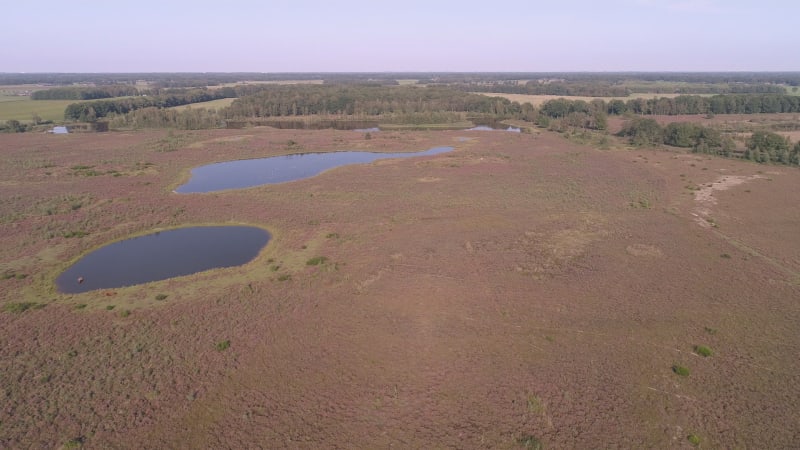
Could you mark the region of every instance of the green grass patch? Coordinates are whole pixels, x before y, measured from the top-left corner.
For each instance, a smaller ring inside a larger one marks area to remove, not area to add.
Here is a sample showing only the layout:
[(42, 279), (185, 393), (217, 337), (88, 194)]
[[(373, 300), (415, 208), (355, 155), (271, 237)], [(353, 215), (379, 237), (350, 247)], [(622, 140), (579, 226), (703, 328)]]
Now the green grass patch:
[(687, 437), (688, 442), (692, 445), (694, 446), (698, 446), (701, 442), (700, 438), (695, 434), (689, 434)]
[(543, 444), (540, 439), (532, 435), (525, 435), (520, 437), (517, 441), (520, 446), (525, 449), (536, 450), (543, 450), (544, 448)]
[(131, 312), (130, 310), (122, 310), (121, 312), (120, 310), (119, 316), (123, 318), (130, 316)]
[(116, 305), (107, 305), (105, 309), (110, 311), (114, 309)]
[(18, 314), (26, 311), (30, 309), (39, 309), (43, 308), (47, 305), (43, 303), (31, 302), (11, 302), (4, 305), (3, 310), (7, 312), (14, 313)]
[(63, 233), (62, 236), (65, 238), (73, 238), (75, 237), (80, 238), (88, 235), (90, 233), (80, 230), (76, 231), (72, 231)]
[(160, 301), (166, 300), (165, 299), (169, 296), (166, 294), (159, 294), (155, 296), (155, 300)]
[(229, 348), (230, 346), (230, 340), (223, 340), (225, 341), (218, 342), (216, 345), (216, 349), (219, 351), (223, 351)]
[(310, 266), (314, 266), (321, 265), (328, 261), (328, 258), (324, 256), (317, 256), (307, 260), (306, 265)]
[(689, 369), (683, 366), (676, 364), (672, 366), (672, 371), (676, 374), (684, 377), (689, 376), (690, 372)]
[(694, 352), (699, 355), (705, 357), (712, 356), (713, 352), (709, 347), (701, 345), (698, 345), (694, 347)]
[(11, 120), (17, 120), (21, 122), (32, 122), (34, 115), (38, 115), (43, 121), (64, 121), (64, 115), (66, 107), (70, 104), (76, 102), (73, 100), (41, 100), (35, 101), (23, 96), (0, 96), (0, 120), (6, 121)]

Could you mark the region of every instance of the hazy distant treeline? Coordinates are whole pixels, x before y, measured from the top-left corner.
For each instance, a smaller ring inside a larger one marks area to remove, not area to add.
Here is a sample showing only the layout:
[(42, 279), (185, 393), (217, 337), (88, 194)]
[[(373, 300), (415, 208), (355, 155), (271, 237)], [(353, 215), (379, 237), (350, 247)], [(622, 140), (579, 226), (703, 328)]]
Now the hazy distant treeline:
[[(457, 84), (450, 86), (464, 91), (479, 92), (492, 92), (514, 94), (607, 97), (626, 97), (633, 93), (633, 89), (624, 85), (615, 85), (604, 82), (584, 82), (562, 81), (547, 82), (531, 81), (522, 84), (512, 81), (504, 81), (506, 82)], [(757, 93), (763, 93), (786, 94), (786, 89), (782, 86), (771, 84), (755, 84), (741, 83), (719, 84), (700, 83), (674, 86), (668, 86), (648, 85), (645, 90), (649, 92), (655, 91), (661, 93), (700, 94)]]
[(534, 108), (529, 105), (525, 108), (517, 102), (512, 102), (504, 98), (470, 94), (443, 87), (385, 86), (368, 85), (288, 85), (284, 86), (273, 86), (255, 94), (237, 99), (226, 111), (227, 118), (236, 119), (255, 117), (297, 116), (318, 115), (362, 115), (369, 116), (437, 112), (465, 112), (501, 116), (516, 116), (527, 111), (532, 114)]
[(424, 83), (491, 83), (515, 80), (561, 80), (577, 82), (616, 84), (633, 80), (652, 82), (660, 81), (673, 82), (726, 84), (726, 83), (781, 84), (800, 87), (800, 72), (667, 72), (523, 72), (387, 72), (365, 73), (321, 73), (93, 73), (89, 74), (75, 73), (0, 73), (0, 85), (45, 84), (60, 86), (84, 83), (99, 85), (120, 84), (135, 84), (140, 81), (147, 83), (152, 87), (197, 87), (212, 86), (249, 81), (324, 80), (328, 82), (373, 82), (383, 84), (391, 80), (414, 79)]

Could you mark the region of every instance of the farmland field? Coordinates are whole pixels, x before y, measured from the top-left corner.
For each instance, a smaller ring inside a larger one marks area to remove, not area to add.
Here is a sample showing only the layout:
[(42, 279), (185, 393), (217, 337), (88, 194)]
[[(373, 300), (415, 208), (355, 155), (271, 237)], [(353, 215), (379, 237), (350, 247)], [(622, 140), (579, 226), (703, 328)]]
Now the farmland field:
[[(0, 448), (52, 448), (77, 442), (95, 448), (271, 447), (510, 448), (540, 442), (548, 448), (681, 448), (695, 435), (705, 448), (796, 448), (800, 406), (800, 310), (799, 169), (651, 149), (600, 150), (579, 145), (550, 132), (381, 131), (366, 137), (351, 131), (262, 129), (118, 132), (61, 136), (29, 133), (0, 135), (0, 262), (0, 383), (6, 391), (0, 414)], [(57, 293), (52, 280), (77, 257), (110, 241), (178, 226), (236, 223), (267, 227), (274, 239), (249, 264), (125, 288), (70, 295)], [(342, 167), (302, 181), (209, 194), (173, 194), (192, 167), (213, 162), (313, 151), (353, 150), (418, 151), (437, 146), (455, 146), (449, 154)]]
[(588, 102), (598, 99), (608, 102), (612, 100), (621, 100), (625, 101), (639, 98), (644, 99), (663, 98), (661, 97), (673, 98), (684, 94), (664, 93), (666, 94), (644, 93), (634, 93), (626, 97), (601, 97), (579, 96), (551, 95), (508, 94), (506, 93), (494, 93), (474, 92), (477, 94), (502, 97), (520, 103), (530, 103), (537, 108), (548, 101), (563, 98), (571, 100), (582, 100)]
[(30, 97), (22, 96), (0, 96), (0, 120), (17, 120), (21, 122), (27, 122), (31, 121), (34, 114), (38, 114), (43, 120), (56, 121), (64, 121), (64, 112), (67, 106), (75, 101), (69, 100), (31, 100)]
[(221, 98), (223, 99), (211, 100), (213, 101), (195, 103), (173, 107), (172, 109), (182, 110), (203, 108), (210, 109), (218, 109), (226, 107), (232, 105), (230, 104), (237, 99), (233, 98)]

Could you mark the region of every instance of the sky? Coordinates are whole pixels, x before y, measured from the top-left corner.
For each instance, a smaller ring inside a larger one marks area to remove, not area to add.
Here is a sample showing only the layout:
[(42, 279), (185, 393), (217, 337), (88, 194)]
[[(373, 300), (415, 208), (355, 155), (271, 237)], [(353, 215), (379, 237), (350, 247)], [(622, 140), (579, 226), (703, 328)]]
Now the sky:
[(14, 1), (0, 8), (0, 72), (403, 72), (407, 71), (472, 72), (640, 71), (800, 71), (800, 0), (574, 0), (478, 2), (469, 0), (407, 0), (388, 2), (377, 0), (296, 0), (158, 1), (38, 0), (34, 2)]

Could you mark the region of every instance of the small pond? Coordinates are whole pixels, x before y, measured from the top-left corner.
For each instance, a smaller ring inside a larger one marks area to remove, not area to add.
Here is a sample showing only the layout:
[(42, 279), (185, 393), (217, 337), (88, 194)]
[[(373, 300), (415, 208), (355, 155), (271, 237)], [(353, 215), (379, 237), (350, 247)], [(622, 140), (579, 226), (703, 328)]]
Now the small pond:
[(110, 244), (88, 254), (71, 266), (56, 279), (58, 290), (65, 293), (78, 293), (98, 289), (117, 288), (191, 274), (215, 268), (230, 267), (244, 264), (254, 259), (270, 239), (270, 234), (262, 228), (243, 226), (200, 226), (167, 230)]
[(326, 170), (344, 165), (366, 163), (381, 159), (418, 157), (434, 155), (451, 151), (454, 147), (437, 147), (421, 152), (387, 153), (348, 151), (320, 153), (297, 154), (256, 159), (231, 161), (201, 166), (192, 170), (190, 180), (176, 189), (177, 193), (203, 193), (231, 189), (239, 189), (268, 184), (274, 184), (303, 179), (317, 175)]

